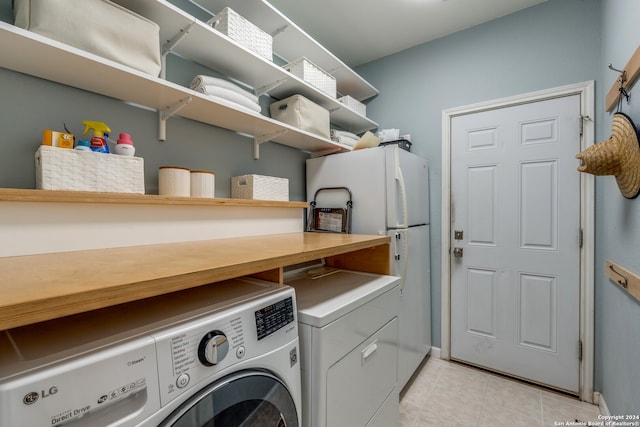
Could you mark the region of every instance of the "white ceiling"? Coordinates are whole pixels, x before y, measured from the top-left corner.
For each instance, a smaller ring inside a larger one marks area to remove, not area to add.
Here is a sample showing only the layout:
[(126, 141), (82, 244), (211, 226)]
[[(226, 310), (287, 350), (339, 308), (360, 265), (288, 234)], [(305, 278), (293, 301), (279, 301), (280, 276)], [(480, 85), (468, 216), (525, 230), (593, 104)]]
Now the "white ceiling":
[(546, 1), (547, 0), (269, 0), (274, 6), (344, 62), (353, 67), (437, 38), (489, 21)]

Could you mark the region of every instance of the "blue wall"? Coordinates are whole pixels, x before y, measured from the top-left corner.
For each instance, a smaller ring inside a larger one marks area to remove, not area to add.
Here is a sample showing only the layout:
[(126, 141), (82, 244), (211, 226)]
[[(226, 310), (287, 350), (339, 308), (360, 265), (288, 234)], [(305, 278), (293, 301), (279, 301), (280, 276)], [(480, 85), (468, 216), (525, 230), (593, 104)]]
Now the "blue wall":
[[(640, 414), (640, 303), (609, 280), (605, 272), (605, 260), (610, 259), (635, 272), (640, 274), (640, 198), (629, 200), (622, 197), (613, 177), (596, 177), (596, 269), (595, 274), (596, 306), (596, 386), (602, 393), (612, 414)], [(610, 62), (618, 69), (622, 69), (640, 44), (640, 3), (636, 0), (603, 0), (602, 5), (602, 59), (599, 65), (603, 78), (600, 88), (602, 100), (619, 75), (606, 67)], [(640, 123), (640, 86), (637, 82), (631, 91), (630, 104), (623, 103), (621, 111), (629, 115), (638, 127)], [(601, 123), (598, 134), (600, 140), (609, 139), (612, 114), (606, 113)], [(604, 111), (603, 103), (598, 103), (598, 110)]]
[[(441, 262), (440, 246), (441, 208), (441, 112), (445, 109), (588, 80), (596, 80), (596, 134), (599, 141), (608, 139), (612, 115), (604, 112), (604, 97), (618, 75), (607, 68), (608, 62), (622, 68), (640, 43), (640, 3), (636, 0), (550, 0), (545, 3), (485, 24), (407, 50), (362, 66), (356, 70), (380, 90), (381, 95), (368, 104), (368, 114), (384, 128), (400, 128), (402, 133), (411, 133), (415, 151), (429, 159), (431, 167), (432, 267), (432, 308), (434, 345), (441, 346), (440, 300)], [(595, 391), (601, 391), (612, 414), (640, 414), (640, 370), (638, 363), (640, 352), (640, 304), (612, 283), (604, 272), (604, 260), (611, 259), (634, 271), (640, 272), (640, 200), (626, 200), (620, 194), (613, 177), (598, 177), (596, 181), (595, 304)], [(631, 103), (622, 110), (640, 124), (640, 100), (632, 90)]]
[(590, 80), (598, 80), (601, 70), (599, 56), (600, 37), (599, 30), (600, 2), (596, 0), (553, 0), (508, 16), (407, 50), (361, 66), (356, 70), (379, 89), (381, 94), (367, 106), (368, 114), (384, 128), (400, 128), (402, 133), (411, 133), (413, 144), (412, 150), (426, 157), (430, 162), (432, 237), (432, 333), (434, 346), (441, 346), (440, 316), (441, 246), (441, 126), (442, 110), (449, 108)]

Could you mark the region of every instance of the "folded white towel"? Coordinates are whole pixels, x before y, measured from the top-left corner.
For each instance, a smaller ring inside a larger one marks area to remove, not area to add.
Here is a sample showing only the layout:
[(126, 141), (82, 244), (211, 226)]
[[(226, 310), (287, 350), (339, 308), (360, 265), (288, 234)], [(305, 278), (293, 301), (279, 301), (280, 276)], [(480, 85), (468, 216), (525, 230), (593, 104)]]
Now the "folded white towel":
[(198, 92), (206, 94), (212, 96), (224, 99), (243, 106), (253, 111), (261, 112), (261, 108), (260, 105), (239, 94), (232, 90), (216, 86), (210, 86), (200, 86), (194, 89)]
[(216, 86), (228, 89), (237, 93), (249, 99), (254, 103), (258, 103), (258, 97), (230, 81), (223, 79), (211, 76), (201, 75), (197, 75), (192, 81), (189, 88), (196, 90), (196, 88), (203, 86)]
[(236, 103), (227, 99), (226, 99), (212, 95), (206, 95), (210, 98), (220, 103), (225, 104), (229, 104), (233, 106), (235, 108), (239, 110), (243, 110), (247, 112), (249, 112), (253, 114), (257, 113), (260, 114), (260, 110), (256, 110), (255, 108), (248, 108), (242, 104)]
[(332, 129), (331, 132), (331, 139), (336, 142), (346, 145), (353, 146), (357, 143), (360, 137), (350, 132), (343, 131)]
[(338, 137), (343, 137), (347, 138), (356, 139), (356, 140), (360, 138), (359, 136), (353, 133), (345, 131), (337, 130), (338, 129), (333, 129), (331, 130), (332, 134), (334, 134)]

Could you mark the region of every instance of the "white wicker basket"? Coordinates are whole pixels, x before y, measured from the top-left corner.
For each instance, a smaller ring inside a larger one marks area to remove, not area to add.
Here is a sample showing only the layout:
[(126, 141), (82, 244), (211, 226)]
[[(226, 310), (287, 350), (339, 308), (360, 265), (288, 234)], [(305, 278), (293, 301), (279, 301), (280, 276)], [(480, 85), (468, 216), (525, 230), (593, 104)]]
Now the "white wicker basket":
[(82, 151), (45, 146), (40, 146), (35, 155), (36, 173), (36, 185), (37, 189), (126, 193), (133, 193), (144, 194), (144, 163), (143, 158)]
[(289, 195), (288, 179), (276, 177), (266, 176), (252, 174), (250, 175), (237, 176), (231, 178), (231, 194), (232, 198), (262, 200), (270, 200), (289, 201)]
[(335, 98), (336, 96), (336, 79), (331, 75), (320, 68), (304, 57), (302, 57), (284, 66), (285, 69), (300, 78), (314, 86), (320, 90)]
[(366, 105), (351, 97), (347, 95), (342, 97), (337, 100), (343, 104), (347, 107), (364, 116), (366, 116)]
[(226, 35), (241, 45), (263, 57), (269, 61), (273, 61), (272, 42), (272, 36), (266, 33), (229, 7), (226, 7), (216, 15), (213, 21), (214, 28)]

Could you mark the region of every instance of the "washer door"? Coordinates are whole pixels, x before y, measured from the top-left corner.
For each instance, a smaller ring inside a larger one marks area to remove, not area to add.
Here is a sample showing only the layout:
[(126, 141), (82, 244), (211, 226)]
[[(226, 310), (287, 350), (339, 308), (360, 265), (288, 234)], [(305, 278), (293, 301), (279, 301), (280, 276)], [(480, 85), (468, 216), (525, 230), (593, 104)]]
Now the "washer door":
[(266, 372), (260, 371), (245, 371), (233, 374), (211, 384), (200, 391), (174, 411), (160, 426), (189, 427), (298, 427), (298, 421), (295, 403), (288, 390), (278, 378)]

